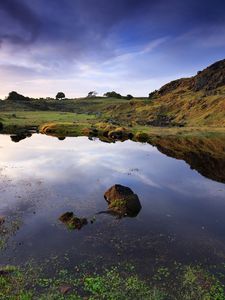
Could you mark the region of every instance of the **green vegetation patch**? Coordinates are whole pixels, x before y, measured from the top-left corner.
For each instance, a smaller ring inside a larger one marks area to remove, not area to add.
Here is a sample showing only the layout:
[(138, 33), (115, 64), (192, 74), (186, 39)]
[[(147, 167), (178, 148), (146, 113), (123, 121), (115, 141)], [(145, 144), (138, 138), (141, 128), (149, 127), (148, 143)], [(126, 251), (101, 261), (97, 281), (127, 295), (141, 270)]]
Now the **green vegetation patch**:
[(6, 266), (0, 269), (0, 299), (9, 300), (34, 300), (38, 299), (61, 300), (61, 299), (78, 300), (82, 299), (97, 300), (105, 299), (110, 300), (131, 300), (135, 299), (152, 300), (225, 300), (223, 277), (218, 273), (214, 269), (212, 273), (199, 266), (184, 266), (175, 263), (172, 267), (159, 266), (155, 273), (144, 279), (138, 275), (133, 265), (125, 264), (96, 271), (92, 271), (84, 265), (73, 268), (74, 271), (59, 268), (54, 272), (54, 276), (48, 276), (43, 266), (35, 266), (34, 262), (23, 268), (19, 268), (12, 266)]
[(91, 300), (98, 299), (116, 300), (137, 299), (162, 300), (164, 299), (165, 293), (151, 286), (134, 274), (127, 275), (126, 273), (120, 272), (118, 268), (114, 267), (113, 268), (104, 270), (101, 274), (90, 274), (83, 272), (72, 274), (66, 270), (60, 270), (54, 278), (44, 277), (40, 269), (35, 270), (31, 265), (28, 269), (21, 269), (14, 267), (7, 266), (0, 270), (0, 299), (11, 300), (52, 299), (56, 300), (67, 299), (87, 299)]

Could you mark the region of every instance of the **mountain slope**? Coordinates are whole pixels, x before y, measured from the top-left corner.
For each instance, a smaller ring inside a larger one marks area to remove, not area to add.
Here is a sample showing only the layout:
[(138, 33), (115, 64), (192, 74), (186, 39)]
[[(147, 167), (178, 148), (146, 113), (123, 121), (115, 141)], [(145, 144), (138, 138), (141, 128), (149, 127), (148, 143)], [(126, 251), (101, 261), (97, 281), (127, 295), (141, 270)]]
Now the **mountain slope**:
[(144, 102), (133, 102), (130, 107), (123, 104), (117, 110), (111, 111), (115, 118), (118, 117), (128, 123), (129, 119), (142, 125), (165, 126), (214, 126), (225, 127), (225, 60), (222, 60), (210, 66), (196, 75), (190, 78), (184, 78), (173, 81), (165, 85), (157, 91), (150, 94), (150, 100)]

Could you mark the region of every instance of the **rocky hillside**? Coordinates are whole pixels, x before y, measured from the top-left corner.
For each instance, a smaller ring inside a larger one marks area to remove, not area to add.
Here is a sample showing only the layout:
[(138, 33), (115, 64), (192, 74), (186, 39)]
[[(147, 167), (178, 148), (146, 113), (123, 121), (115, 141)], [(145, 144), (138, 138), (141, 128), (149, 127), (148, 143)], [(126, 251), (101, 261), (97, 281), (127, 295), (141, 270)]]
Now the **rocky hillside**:
[(125, 122), (136, 122), (141, 125), (164, 126), (208, 126), (225, 127), (225, 60), (221, 60), (210, 66), (204, 70), (197, 73), (197, 75), (190, 78), (184, 78), (173, 81), (165, 85), (158, 90), (151, 93), (149, 101), (139, 102), (131, 101), (130, 106), (122, 105), (119, 107), (114, 107), (111, 112), (115, 118), (118, 117)]
[(202, 71), (199, 71), (196, 76), (194, 76), (190, 78), (184, 78), (173, 81), (165, 85), (157, 91), (153, 92), (150, 97), (162, 96), (170, 93), (178, 89), (182, 91), (182, 89), (184, 90), (188, 90), (194, 92), (203, 91), (207, 94), (210, 94), (210, 91), (214, 91), (219, 88), (225, 85), (225, 59), (215, 63)]

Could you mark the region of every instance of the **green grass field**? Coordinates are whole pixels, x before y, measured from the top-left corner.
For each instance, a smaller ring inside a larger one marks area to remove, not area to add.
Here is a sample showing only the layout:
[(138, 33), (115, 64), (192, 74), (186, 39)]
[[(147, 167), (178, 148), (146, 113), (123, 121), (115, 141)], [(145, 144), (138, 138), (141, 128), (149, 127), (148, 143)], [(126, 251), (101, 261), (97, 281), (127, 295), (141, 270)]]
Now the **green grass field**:
[[(182, 95), (178, 89), (171, 93), (153, 101), (146, 98), (128, 100), (124, 99), (100, 98), (87, 99), (55, 100), (45, 100), (15, 101), (0, 101), (0, 121), (3, 125), (3, 133), (16, 133), (20, 130), (26, 129), (32, 127), (41, 127), (46, 124), (54, 125), (55, 134), (75, 136), (79, 134), (82, 129), (93, 127), (97, 123), (101, 122), (113, 124), (127, 128), (134, 134), (142, 132), (152, 135), (173, 135), (202, 134), (206, 132), (220, 133), (225, 131), (223, 113), (224, 115), (224, 101), (222, 96), (224, 91), (222, 88), (217, 94), (205, 97), (196, 93), (195, 94), (185, 91)], [(166, 125), (161, 123), (161, 119), (165, 120), (170, 119), (175, 120)], [(151, 126), (152, 119), (156, 121), (155, 126)], [(203, 105), (207, 101), (207, 106)], [(179, 128), (179, 124), (183, 126)], [(179, 106), (176, 105), (179, 101)], [(186, 123), (181, 123), (185, 120)]]

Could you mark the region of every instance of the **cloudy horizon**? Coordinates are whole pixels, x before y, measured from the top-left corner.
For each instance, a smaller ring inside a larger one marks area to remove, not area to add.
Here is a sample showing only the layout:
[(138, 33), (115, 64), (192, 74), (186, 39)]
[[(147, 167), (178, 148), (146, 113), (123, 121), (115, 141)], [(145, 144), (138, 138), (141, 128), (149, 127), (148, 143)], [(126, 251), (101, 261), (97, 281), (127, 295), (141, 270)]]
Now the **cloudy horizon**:
[(59, 90), (64, 91), (67, 97), (76, 97), (85, 96), (90, 90), (96, 90), (100, 95), (108, 91), (114, 90), (122, 94), (131, 94), (135, 96), (144, 96), (168, 82), (181, 77), (188, 77), (196, 74), (200, 70), (220, 59), (224, 59), (225, 47), (225, 20), (224, 15), (225, 3), (221, 0), (207, 1), (151, 0), (116, 0), (112, 1), (96, 0), (32, 0), (0, 0), (0, 78), (1, 82), (0, 95), (1, 100), (12, 90), (31, 97), (54, 97)]

